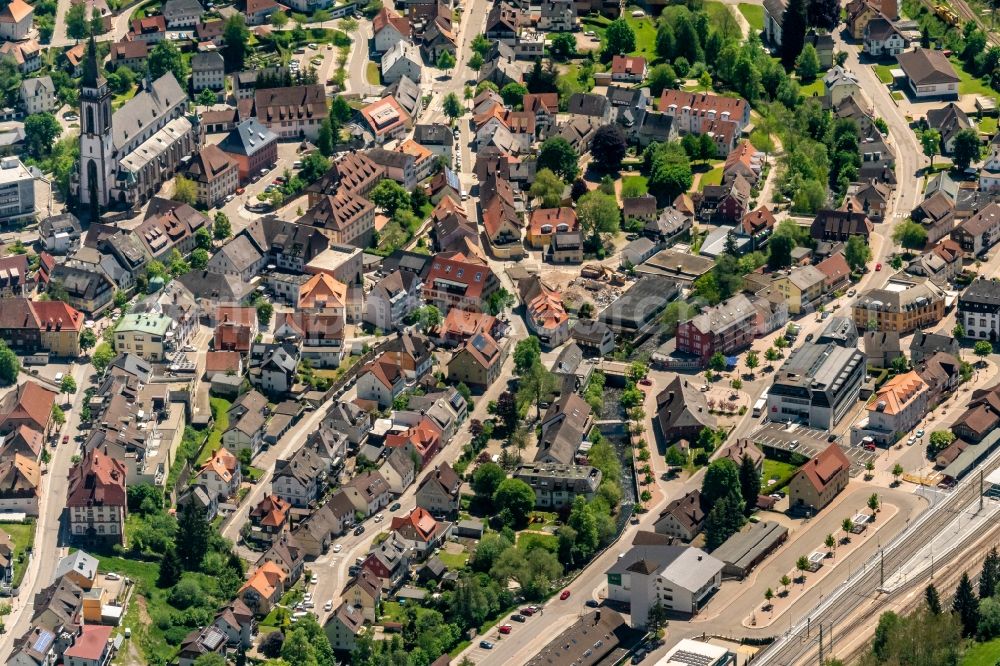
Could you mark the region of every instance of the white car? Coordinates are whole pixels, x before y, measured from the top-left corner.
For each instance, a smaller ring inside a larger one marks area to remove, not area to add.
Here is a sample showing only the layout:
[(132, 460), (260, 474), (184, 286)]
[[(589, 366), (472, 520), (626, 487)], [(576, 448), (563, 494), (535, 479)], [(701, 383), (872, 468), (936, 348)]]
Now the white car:
[(334, 545), (333, 550), (334, 553), (338, 553), (342, 551), (342, 545), (338, 543)]
[(313, 574), (310, 579), (312, 584), (314, 584), (314, 585), (318, 583), (318, 576), (315, 574)]
[(182, 351), (187, 352), (193, 352), (195, 351), (195, 347), (191, 344), (187, 344), (182, 347)]
[(120, 580), (120, 575), (116, 573), (112, 572), (105, 574), (105, 579), (115, 581)]
[(328, 600), (324, 605), (324, 610), (326, 611), (330, 611), (332, 610), (333, 604), (332, 600)]
[(584, 34), (585, 36), (590, 37), (596, 37), (596, 33), (593, 31), (585, 31)]
[(384, 517), (383, 514), (379, 514), (375, 516), (374, 521), (375, 523), (379, 523), (383, 521)]

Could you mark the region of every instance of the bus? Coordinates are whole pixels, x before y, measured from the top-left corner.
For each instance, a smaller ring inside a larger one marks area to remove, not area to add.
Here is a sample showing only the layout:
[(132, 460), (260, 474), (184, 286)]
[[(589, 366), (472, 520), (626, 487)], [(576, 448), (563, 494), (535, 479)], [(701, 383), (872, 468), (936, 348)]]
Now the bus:
[(767, 401), (768, 395), (766, 389), (764, 392), (754, 404), (752, 414), (753, 418), (758, 418), (766, 411)]

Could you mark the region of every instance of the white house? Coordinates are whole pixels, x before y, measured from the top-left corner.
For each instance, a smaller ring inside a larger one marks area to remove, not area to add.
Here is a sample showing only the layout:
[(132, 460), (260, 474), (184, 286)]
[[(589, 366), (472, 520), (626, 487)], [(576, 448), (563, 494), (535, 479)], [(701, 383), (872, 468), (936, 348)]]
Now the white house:
[(416, 83), (420, 83), (422, 72), (422, 62), (418, 46), (404, 39), (400, 40), (386, 51), (381, 60), (382, 82), (387, 85), (395, 82), (405, 77)]
[(954, 68), (943, 51), (920, 48), (914, 50), (901, 53), (897, 56), (897, 61), (907, 78), (909, 86), (915, 97), (924, 98), (943, 96), (954, 96), (958, 94), (959, 78), (955, 72)]
[(364, 367), (358, 377), (356, 384), (358, 398), (377, 402), (381, 408), (387, 408), (391, 406), (394, 400), (405, 388), (405, 380), (399, 365), (384, 357), (380, 357)]
[(241, 483), (241, 467), (238, 459), (225, 448), (220, 448), (203, 464), (197, 475), (197, 483), (201, 485), (217, 499), (226, 499), (235, 496)]
[(264, 415), (254, 409), (246, 412), (223, 433), (223, 444), (227, 450), (238, 452), (243, 449), (249, 449), (252, 455), (256, 455), (261, 446), (265, 421)]
[(980, 189), (984, 191), (1000, 190), (1000, 132), (994, 136), (990, 146), (990, 152), (980, 173)]
[(162, 12), (167, 24), (168, 28), (183, 28), (196, 26), (205, 10), (197, 0), (167, 0), (163, 5)]
[(225, 90), (225, 62), (223, 56), (217, 52), (195, 53), (191, 58), (192, 88), (195, 94), (205, 89), (216, 91)]
[(374, 52), (384, 54), (401, 41), (409, 40), (411, 32), (409, 21), (389, 8), (383, 7), (372, 20), (372, 25), (374, 36)]
[(301, 447), (286, 460), (276, 460), (272, 484), (273, 493), (293, 506), (299, 508), (306, 507), (319, 498), (326, 481), (326, 463), (309, 447)]
[(422, 283), (418, 275), (409, 271), (396, 270), (378, 282), (366, 298), (364, 321), (383, 331), (389, 331), (403, 326), (407, 315), (420, 306)]
[(864, 37), (864, 52), (874, 57), (889, 56), (896, 56), (904, 51), (907, 44), (905, 39), (898, 29), (888, 20), (883, 17), (878, 17), (871, 20), (865, 28)]
[(52, 111), (56, 106), (56, 93), (54, 84), (50, 76), (41, 77), (22, 80), (20, 88), (20, 97), (27, 114), (32, 114)]

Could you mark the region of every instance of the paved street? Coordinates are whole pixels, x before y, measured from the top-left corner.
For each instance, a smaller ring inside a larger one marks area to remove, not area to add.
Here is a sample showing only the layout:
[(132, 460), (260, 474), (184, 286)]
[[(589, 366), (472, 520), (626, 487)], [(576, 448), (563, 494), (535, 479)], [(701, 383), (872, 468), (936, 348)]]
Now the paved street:
[[(58, 561), (67, 551), (62, 521), (67, 497), (68, 487), (66, 476), (71, 466), (71, 458), (78, 453), (80, 444), (73, 439), (79, 431), (79, 414), (85, 394), (84, 389), (90, 385), (89, 378), (94, 371), (89, 362), (73, 365), (72, 375), (79, 389), (73, 397), (72, 409), (66, 411), (66, 423), (55, 436), (61, 441), (54, 449), (47, 442), (43, 445), (49, 448), (52, 456), (42, 482), (33, 554), (27, 568), (18, 596), (11, 600), (12, 613), (5, 621), (6, 631), (0, 635), (0, 654), (8, 654), (14, 640), (24, 634), (29, 628), (31, 619), (31, 604), (36, 594), (51, 583)], [(70, 434), (70, 443), (61, 444), (62, 434)]]

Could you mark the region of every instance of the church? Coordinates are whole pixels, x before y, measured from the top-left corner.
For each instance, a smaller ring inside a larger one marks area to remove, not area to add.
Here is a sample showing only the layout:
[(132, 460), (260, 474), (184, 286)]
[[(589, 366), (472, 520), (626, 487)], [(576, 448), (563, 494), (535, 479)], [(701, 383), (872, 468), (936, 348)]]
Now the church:
[(188, 97), (172, 73), (167, 72), (153, 82), (146, 78), (133, 98), (112, 113), (112, 93), (98, 63), (95, 43), (92, 37), (87, 46), (80, 96), (81, 122), (79, 171), (73, 177), (72, 190), (83, 206), (97, 206), (100, 210), (137, 208), (156, 195), (163, 184), (174, 176), (190, 155), (200, 149), (203, 137), (197, 115), (187, 115)]

